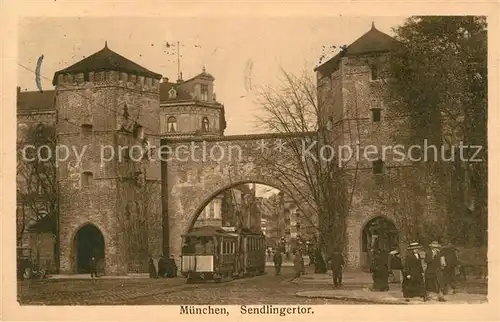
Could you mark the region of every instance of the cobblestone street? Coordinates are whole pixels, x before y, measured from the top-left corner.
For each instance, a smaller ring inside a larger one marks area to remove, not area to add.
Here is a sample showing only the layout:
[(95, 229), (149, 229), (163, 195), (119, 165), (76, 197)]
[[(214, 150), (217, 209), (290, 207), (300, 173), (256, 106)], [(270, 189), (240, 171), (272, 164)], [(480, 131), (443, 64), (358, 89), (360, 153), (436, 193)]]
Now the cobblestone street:
[(282, 275), (275, 277), (271, 268), (267, 268), (267, 275), (216, 284), (214, 283), (186, 284), (185, 278), (165, 279), (112, 279), (74, 280), (66, 279), (18, 282), (18, 298), (21, 304), (32, 305), (129, 305), (194, 304), (294, 304), (345, 304), (351, 302), (334, 299), (317, 299), (299, 298), (294, 294), (299, 291), (329, 289), (329, 285), (299, 285), (291, 283), (293, 276), (293, 268), (283, 266)]

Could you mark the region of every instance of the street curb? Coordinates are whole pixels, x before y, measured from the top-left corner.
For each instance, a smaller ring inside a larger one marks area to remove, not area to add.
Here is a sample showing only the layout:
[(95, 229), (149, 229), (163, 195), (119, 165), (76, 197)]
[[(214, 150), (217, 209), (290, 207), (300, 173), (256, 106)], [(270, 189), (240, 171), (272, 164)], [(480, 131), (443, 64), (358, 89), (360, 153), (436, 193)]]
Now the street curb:
[[(371, 299), (365, 298), (355, 297), (340, 295), (300, 295), (304, 292), (299, 292), (294, 295), (298, 297), (312, 298), (333, 299), (358, 302), (365, 303), (380, 304), (403, 305), (416, 304), (416, 302), (409, 302), (405, 300), (401, 299), (389, 299), (385, 300), (379, 299)], [(421, 303), (424, 304), (424, 302)]]
[(392, 305), (418, 305), (453, 304), (485, 304), (489, 302), (487, 298), (483, 300), (476, 299), (469, 302), (465, 300), (457, 301), (436, 302), (432, 301), (431, 302), (408, 300), (401, 298), (393, 298), (381, 299), (361, 297), (342, 295), (337, 295), (333, 294), (329, 295), (313, 294), (305, 294), (311, 291), (307, 291), (305, 292), (298, 292), (295, 294), (297, 297), (316, 298), (329, 299), (346, 300), (359, 302), (366, 303)]

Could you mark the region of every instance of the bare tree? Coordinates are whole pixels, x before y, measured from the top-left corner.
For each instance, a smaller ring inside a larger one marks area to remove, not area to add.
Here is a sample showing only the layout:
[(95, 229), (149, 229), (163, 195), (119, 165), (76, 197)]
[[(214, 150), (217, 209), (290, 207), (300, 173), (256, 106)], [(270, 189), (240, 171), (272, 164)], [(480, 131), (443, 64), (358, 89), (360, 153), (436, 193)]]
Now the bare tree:
[(344, 163), (339, 162), (340, 158), (335, 148), (345, 134), (331, 119), (325, 117), (326, 113), (320, 106), (324, 104), (332, 104), (336, 98), (329, 94), (318, 103), (316, 87), (313, 80), (306, 74), (300, 76), (296, 76), (282, 70), (283, 79), (279, 88), (263, 88), (259, 94), (259, 101), (265, 112), (264, 116), (259, 118), (262, 125), (266, 130), (279, 134), (276, 148), (267, 150), (262, 156), (263, 161), (270, 167), (281, 184), (289, 189), (288, 193), (297, 205), (304, 219), (317, 230), (321, 247), (326, 251), (330, 251), (332, 247), (344, 248), (346, 218), (348, 214), (350, 202), (354, 188), (349, 193), (348, 182), (352, 182), (353, 177), (347, 178), (343, 171), (348, 162)]
[[(18, 209), (17, 213), (18, 219), (17, 243), (20, 245), (25, 232), (27, 222), (39, 223), (43, 220), (48, 227), (49, 231), (54, 235), (56, 246), (58, 242), (59, 195), (59, 187), (56, 176), (57, 165), (57, 161), (54, 155), (56, 144), (55, 126), (44, 124), (39, 124), (28, 128), (25, 134), (18, 143), (16, 172), (18, 184), (17, 191)], [(58, 262), (58, 250), (54, 254), (56, 262)]]

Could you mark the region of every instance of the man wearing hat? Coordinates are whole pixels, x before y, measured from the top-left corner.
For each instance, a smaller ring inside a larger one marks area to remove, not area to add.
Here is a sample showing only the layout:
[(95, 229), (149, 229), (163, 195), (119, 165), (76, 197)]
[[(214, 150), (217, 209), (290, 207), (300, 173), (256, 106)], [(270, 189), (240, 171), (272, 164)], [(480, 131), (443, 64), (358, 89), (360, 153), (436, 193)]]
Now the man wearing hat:
[(458, 265), (458, 261), (457, 250), (453, 244), (449, 243), (441, 249), (441, 253), (445, 260), (445, 266), (443, 269), (443, 280), (444, 284), (443, 289), (443, 294), (451, 294), (455, 293), (457, 288), (456, 281), (456, 275), (455, 271), (456, 271)]
[(421, 297), (425, 299), (424, 273), (422, 265), (421, 257), (419, 251), (421, 247), (418, 242), (413, 242), (408, 245), (407, 253), (403, 277), (403, 282), (402, 286), (403, 296), (408, 299), (415, 297)]
[(425, 288), (428, 295), (430, 299), (434, 299), (443, 300), (442, 295), (443, 281), (442, 268), (446, 265), (444, 257), (440, 254), (441, 245), (437, 241), (433, 241), (429, 246), (429, 250), (426, 252), (425, 261), (427, 265), (425, 272)]

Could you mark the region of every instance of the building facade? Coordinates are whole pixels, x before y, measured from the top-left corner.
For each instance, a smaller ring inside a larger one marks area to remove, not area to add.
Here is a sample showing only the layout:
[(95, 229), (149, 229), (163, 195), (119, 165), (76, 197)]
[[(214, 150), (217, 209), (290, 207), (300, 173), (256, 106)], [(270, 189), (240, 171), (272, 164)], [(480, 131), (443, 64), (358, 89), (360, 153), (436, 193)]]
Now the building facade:
[[(216, 100), (213, 76), (205, 71), (185, 81), (180, 77), (175, 83), (134, 63), (105, 46), (102, 50), (54, 74), (55, 90), (42, 93), (18, 92), (18, 129), (20, 138), (25, 129), (42, 124), (53, 125), (58, 144), (73, 147), (75, 152), (58, 165), (56, 176), (59, 193), (58, 199), (59, 215), (54, 232), (60, 273), (86, 272), (91, 257), (96, 257), (105, 274), (122, 274), (146, 271), (148, 258), (171, 254), (179, 255), (180, 234), (185, 230), (168, 209), (172, 204), (190, 216), (202, 205), (181, 204), (179, 200), (190, 182), (201, 190), (199, 199), (205, 196), (203, 180), (211, 174), (220, 182), (225, 175), (219, 165), (200, 165), (172, 166), (167, 162), (151, 162), (148, 152), (160, 145), (160, 141), (168, 143), (182, 137), (223, 141), (225, 127), (224, 106)], [(381, 90), (388, 56), (397, 41), (373, 28), (336, 56), (316, 68), (318, 93), (322, 122), (331, 124), (337, 145), (375, 145), (394, 144), (394, 125), (405, 121), (390, 114), (384, 102), (386, 98)], [(385, 162), (381, 159), (373, 162), (364, 161), (345, 168), (346, 177), (351, 180), (352, 201), (346, 228), (346, 253), (349, 267), (356, 269), (368, 266), (370, 249), (378, 239), (391, 248), (404, 246), (409, 227), (407, 214), (395, 212), (390, 194), (397, 190), (408, 190), (410, 198), (419, 204), (421, 215), (431, 221), (438, 217), (432, 191), (417, 193), (404, 185), (404, 175), (414, 170), (406, 164)], [(201, 211), (200, 221), (223, 226), (242, 226), (261, 231), (262, 218), (266, 223), (266, 234), (269, 239), (284, 237), (291, 240), (316, 234), (295, 205), (279, 193), (271, 202), (261, 202), (258, 210), (254, 190), (243, 184), (222, 192)], [(17, 187), (23, 190), (28, 183), (20, 180)], [(241, 173), (254, 171), (242, 167)], [(242, 176), (239, 180), (248, 182), (248, 178)], [(143, 150), (130, 148), (139, 145)]]

